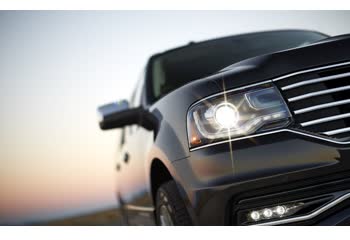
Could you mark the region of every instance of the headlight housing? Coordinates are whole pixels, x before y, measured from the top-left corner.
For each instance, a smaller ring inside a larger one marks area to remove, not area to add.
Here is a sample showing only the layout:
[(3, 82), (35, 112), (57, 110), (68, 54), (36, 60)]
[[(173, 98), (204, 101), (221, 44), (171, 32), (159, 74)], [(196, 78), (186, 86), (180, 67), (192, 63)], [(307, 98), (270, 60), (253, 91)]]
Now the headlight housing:
[(190, 148), (196, 147), (214, 142), (235, 138), (286, 126), (292, 121), (291, 115), (286, 104), (277, 88), (270, 83), (241, 91), (228, 91), (222, 94), (215, 95), (204, 99), (192, 105), (188, 112), (187, 119), (188, 136)]

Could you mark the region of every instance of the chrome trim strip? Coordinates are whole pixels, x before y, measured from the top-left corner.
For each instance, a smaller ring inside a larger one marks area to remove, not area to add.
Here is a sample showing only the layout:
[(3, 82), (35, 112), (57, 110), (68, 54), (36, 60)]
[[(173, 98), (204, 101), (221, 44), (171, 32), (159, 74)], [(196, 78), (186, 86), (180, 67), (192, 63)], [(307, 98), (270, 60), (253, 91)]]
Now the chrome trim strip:
[(240, 140), (252, 138), (257, 137), (268, 135), (275, 133), (282, 132), (285, 130), (283, 129), (281, 129), (279, 130), (257, 134), (241, 137), (236, 138), (232, 139), (229, 139), (213, 143), (208, 144), (201, 146), (190, 149), (190, 151), (193, 151), (208, 147), (217, 145), (225, 143), (232, 142)]
[(288, 99), (289, 102), (293, 102), (301, 100), (308, 98), (322, 95), (332, 93), (341, 91), (348, 90), (350, 89), (350, 86), (344, 86), (336, 88), (335, 88), (313, 92), (301, 95), (291, 98)]
[(347, 128), (343, 128), (329, 131), (325, 132), (322, 133), (328, 135), (330, 135), (328, 136), (335, 135), (341, 133), (349, 132), (350, 131), (350, 127), (345, 127)]
[(334, 102), (327, 103), (305, 108), (296, 110), (294, 112), (296, 115), (309, 112), (326, 108), (331, 107), (337, 106), (345, 104), (350, 103), (350, 99), (345, 99), (347, 100), (342, 100)]
[(269, 226), (285, 224), (302, 221), (308, 220), (313, 218), (317, 216), (331, 208), (345, 200), (349, 198), (350, 198), (350, 193), (347, 193), (336, 199), (332, 201), (315, 211), (307, 215), (291, 218), (274, 221), (263, 223), (251, 225), (249, 226)]
[(318, 124), (332, 121), (346, 118), (350, 117), (350, 113), (345, 113), (347, 114), (341, 114), (333, 116), (323, 118), (310, 121), (299, 124), (304, 127)]
[(145, 207), (132, 205), (126, 204), (128, 205), (124, 205), (126, 209), (130, 210), (141, 211), (147, 212), (151, 212), (155, 210), (153, 207)]
[(317, 83), (331, 80), (338, 79), (350, 76), (350, 73), (345, 73), (341, 74), (324, 77), (314, 79), (308, 80), (307, 80), (300, 82), (288, 85), (281, 88), (284, 92), (284, 90), (288, 90), (296, 88), (307, 85), (315, 83)]
[(232, 142), (240, 140), (252, 138), (279, 133), (288, 132), (316, 139), (331, 143), (344, 145), (349, 144), (350, 144), (350, 141), (338, 141), (334, 139), (324, 137), (310, 134), (291, 129), (280, 129), (278, 130), (272, 131), (264, 133), (257, 134), (243, 137), (233, 139), (229, 139), (218, 142), (213, 143), (205, 145), (190, 149), (190, 152), (201, 149), (221, 144), (226, 143)]
[(285, 75), (282, 76), (274, 79), (271, 81), (278, 81), (287, 78), (297, 75), (298, 75), (315, 71), (317, 71), (332, 68), (343, 66), (349, 65), (350, 63), (350, 62), (346, 62), (342, 63), (336, 64), (324, 66), (322, 67), (314, 68), (306, 70), (300, 71)]

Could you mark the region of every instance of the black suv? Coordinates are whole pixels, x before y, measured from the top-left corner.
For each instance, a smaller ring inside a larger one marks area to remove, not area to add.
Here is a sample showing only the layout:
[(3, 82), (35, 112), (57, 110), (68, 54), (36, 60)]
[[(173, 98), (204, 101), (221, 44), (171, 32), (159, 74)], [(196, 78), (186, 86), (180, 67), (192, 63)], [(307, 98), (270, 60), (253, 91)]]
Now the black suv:
[(118, 147), (117, 174), (117, 195), (123, 220), (129, 224), (188, 225), (347, 225), (350, 220), (350, 35), (331, 37), (318, 32), (298, 30), (285, 30), (245, 34), (195, 43), (154, 55), (150, 58), (130, 100), (105, 105), (99, 108), (101, 130), (122, 128)]

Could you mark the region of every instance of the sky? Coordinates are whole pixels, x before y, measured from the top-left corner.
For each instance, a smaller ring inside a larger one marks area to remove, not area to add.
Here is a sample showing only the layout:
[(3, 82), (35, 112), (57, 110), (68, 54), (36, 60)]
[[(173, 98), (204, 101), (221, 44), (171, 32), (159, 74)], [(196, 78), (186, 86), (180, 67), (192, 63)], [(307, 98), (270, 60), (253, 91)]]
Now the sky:
[(98, 127), (96, 109), (99, 105), (117, 100), (129, 98), (139, 76), (150, 55), (194, 41), (198, 41), (236, 34), (257, 31), (283, 29), (306, 29), (320, 31), (333, 36), (350, 33), (350, 12), (341, 11), (202, 11), (49, 11), (0, 11), (0, 110), (1, 114), (0, 129), (0, 224), (20, 224), (79, 214), (115, 206), (115, 165), (117, 136), (116, 131), (101, 132)]

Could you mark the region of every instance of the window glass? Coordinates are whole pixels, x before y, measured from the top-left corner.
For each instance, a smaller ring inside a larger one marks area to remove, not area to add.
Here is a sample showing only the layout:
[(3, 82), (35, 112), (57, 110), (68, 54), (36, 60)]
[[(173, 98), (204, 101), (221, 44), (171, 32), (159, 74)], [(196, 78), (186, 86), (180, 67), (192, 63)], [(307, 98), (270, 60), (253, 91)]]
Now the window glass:
[(151, 97), (154, 102), (171, 91), (191, 81), (205, 77), (214, 73), (230, 65), (249, 58), (274, 52), (307, 45), (327, 37), (319, 33), (306, 31), (277, 31), (275, 32), (267, 32), (248, 34), (208, 41), (196, 44), (191, 44), (185, 47), (169, 51), (154, 58), (151, 64)]

